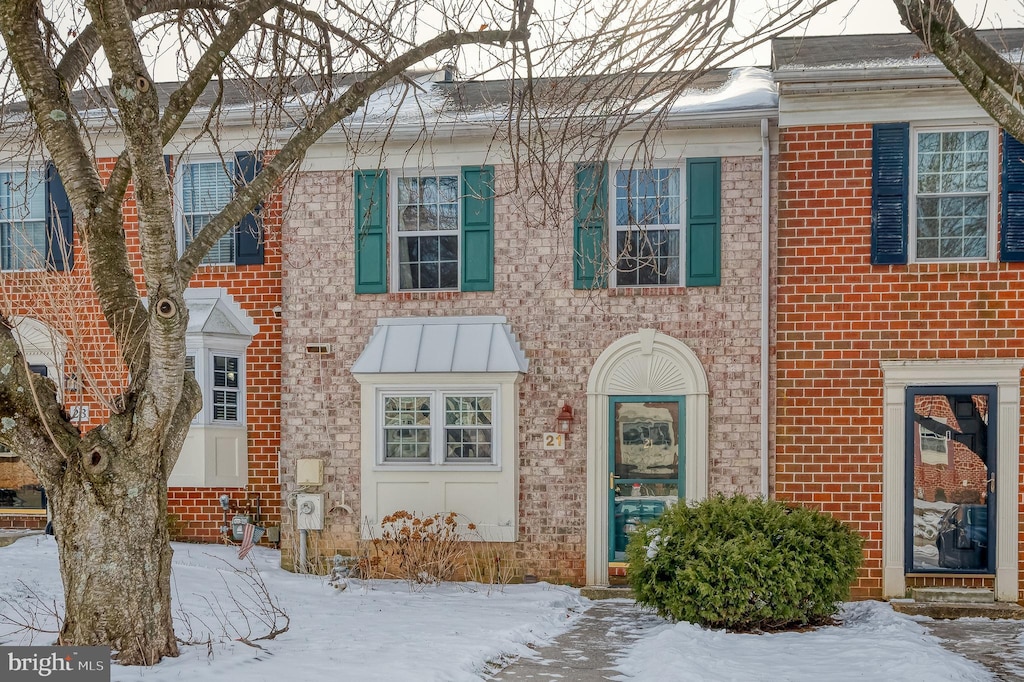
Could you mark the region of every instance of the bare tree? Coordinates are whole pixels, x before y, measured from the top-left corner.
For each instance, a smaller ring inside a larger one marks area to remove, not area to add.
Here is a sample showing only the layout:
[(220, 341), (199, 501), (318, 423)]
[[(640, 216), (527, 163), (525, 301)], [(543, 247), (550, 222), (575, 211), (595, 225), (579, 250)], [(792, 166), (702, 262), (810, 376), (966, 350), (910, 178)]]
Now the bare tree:
[[(458, 0), (322, 1), (314, 5), (276, 0), (0, 0), (0, 31), (6, 50), (0, 72), (6, 79), (0, 98), (7, 151), (20, 140), (26, 153), (45, 149), (64, 182), (85, 256), (77, 265), (118, 348), (122, 383), (103, 403), (112, 407), (109, 421), (83, 434), (68, 414), (54, 383), (29, 371), (10, 324), (0, 324), (0, 442), (21, 455), (46, 487), (54, 517), (67, 605), (59, 641), (71, 645), (110, 645), (123, 664), (152, 664), (177, 653), (170, 603), (171, 552), (166, 524), (167, 481), (202, 398), (196, 381), (186, 369), (185, 340), (188, 316), (183, 294), (205, 255), (230, 229), (287, 180), (311, 145), (328, 131), (353, 118), (371, 95), (387, 85), (417, 88), (406, 72), (430, 58), (438, 63), (480, 63), (480, 73), (502, 76), (512, 89), (502, 121), (513, 153), (542, 163), (578, 129), (602, 121), (602, 137), (639, 120), (655, 126), (659, 109), (700, 73), (796, 25), (824, 3), (787, 0), (741, 30), (736, 0), (677, 0), (668, 4), (615, 0), (605, 5), (580, 4), (541, 11), (531, 0), (472, 2)], [(202, 139), (217, 147), (225, 113), (237, 112), (239, 100), (248, 103), (253, 134), (269, 152), (262, 170), (179, 252), (164, 147), (174, 140), (180, 150)], [(129, 193), (137, 205), (142, 278), (134, 278), (120, 210)], [(179, 82), (158, 88), (153, 71), (170, 63)], [(98, 163), (113, 138), (117, 162), (102, 171)], [(563, 76), (559, 86), (534, 87), (541, 77)], [(590, 73), (590, 82), (564, 76)], [(561, 119), (560, 129), (538, 124)], [(549, 95), (543, 109), (536, 94)]]
[[(984, 40), (976, 32), (977, 27), (967, 23), (954, 7), (952, 0), (894, 0), (904, 26), (919, 38), (922, 42), (960, 82), (967, 91), (994, 120), (1019, 140), (1024, 140), (1024, 65), (1019, 61), (1021, 45), (1002, 45)], [(1013, 61), (1006, 55), (1013, 49), (1018, 57)]]

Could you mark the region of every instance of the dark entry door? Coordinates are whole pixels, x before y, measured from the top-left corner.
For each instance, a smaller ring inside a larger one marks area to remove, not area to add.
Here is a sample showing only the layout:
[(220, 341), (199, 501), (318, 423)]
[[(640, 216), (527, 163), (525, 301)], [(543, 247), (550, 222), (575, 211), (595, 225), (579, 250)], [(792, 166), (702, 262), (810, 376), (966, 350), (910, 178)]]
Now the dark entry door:
[(995, 541), (996, 388), (988, 386), (933, 386), (908, 388), (906, 401), (906, 571), (913, 572), (991, 573), (994, 569)]

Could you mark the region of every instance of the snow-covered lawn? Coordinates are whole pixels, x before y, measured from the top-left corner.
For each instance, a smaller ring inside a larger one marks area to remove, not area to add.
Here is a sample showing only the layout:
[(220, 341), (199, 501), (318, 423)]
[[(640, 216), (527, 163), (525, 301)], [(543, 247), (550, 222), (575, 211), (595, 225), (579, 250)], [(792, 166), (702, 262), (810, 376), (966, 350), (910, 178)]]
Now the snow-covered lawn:
[[(289, 630), (255, 648), (236, 640), (241, 636), (257, 637), (266, 632), (245, 581), (235, 572), (250, 567), (249, 561), (239, 561), (233, 547), (175, 544), (173, 569), (174, 609), (179, 637), (190, 632), (181, 619), (188, 618), (193, 639), (213, 638), (210, 646), (182, 646), (182, 655), (150, 669), (113, 668), (113, 679), (151, 682), (236, 680), (301, 682), (324, 679), (452, 682), (484, 679), (495, 664), (534, 654), (532, 648), (566, 631), (589, 605), (574, 589), (545, 585), (512, 585), (500, 590), (477, 585), (446, 585), (412, 591), (406, 583), (393, 581), (351, 582), (346, 590), (338, 591), (322, 577), (293, 575), (278, 568), (279, 553), (258, 547), (251, 556), (264, 584), (290, 618)], [(886, 604), (866, 602), (846, 606), (843, 626), (804, 632), (756, 636), (707, 631), (686, 623), (656, 625), (618, 656), (617, 669), (632, 679), (713, 681), (738, 680), (804, 681), (833, 680), (991, 680), (984, 668), (944, 649), (917, 622), (893, 613)], [(60, 602), (61, 590), (54, 541), (38, 534), (0, 548), (0, 615), (15, 615), (13, 606)], [(52, 634), (12, 634), (10, 626), (0, 626), (0, 644), (50, 644)], [(248, 604), (249, 626), (238, 610), (238, 603)], [(41, 626), (53, 628), (52, 618), (43, 612)]]
[(740, 634), (705, 630), (688, 623), (667, 624), (651, 630), (619, 659), (617, 668), (640, 680), (663, 680), (761, 682), (841, 682), (890, 680), (904, 682), (966, 682), (993, 680), (991, 674), (980, 665), (941, 647), (937, 638), (928, 634), (924, 627), (910, 618), (897, 614), (884, 602), (867, 601), (847, 604), (841, 614), (843, 626), (821, 628), (805, 632), (787, 632), (764, 635)]

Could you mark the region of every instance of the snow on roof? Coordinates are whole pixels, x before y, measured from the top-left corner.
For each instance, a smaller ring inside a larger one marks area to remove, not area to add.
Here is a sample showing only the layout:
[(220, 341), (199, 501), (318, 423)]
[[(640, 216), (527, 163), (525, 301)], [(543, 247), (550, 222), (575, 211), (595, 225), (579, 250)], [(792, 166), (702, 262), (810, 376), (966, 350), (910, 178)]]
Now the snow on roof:
[[(397, 83), (373, 93), (364, 105), (345, 121), (346, 126), (397, 124), (421, 124), (425, 122), (472, 122), (487, 123), (502, 120), (507, 116), (510, 86), (508, 81), (439, 82), (429, 77), (419, 77), (410, 84)], [(712, 77), (714, 87), (691, 87), (679, 94), (669, 105), (669, 113), (689, 116), (773, 108), (777, 106), (777, 91), (770, 71), (755, 67), (743, 67), (730, 70), (724, 80)], [(636, 113), (658, 110), (665, 106), (665, 97), (654, 96), (640, 99), (630, 107)], [(586, 103), (575, 102), (575, 115), (588, 113)], [(598, 115), (600, 106), (596, 101), (593, 113)]]
[(527, 372), (528, 362), (504, 316), (478, 316), (472, 317), (395, 318), (380, 318), (367, 345), (352, 367), (353, 374), (404, 373), (495, 372)]

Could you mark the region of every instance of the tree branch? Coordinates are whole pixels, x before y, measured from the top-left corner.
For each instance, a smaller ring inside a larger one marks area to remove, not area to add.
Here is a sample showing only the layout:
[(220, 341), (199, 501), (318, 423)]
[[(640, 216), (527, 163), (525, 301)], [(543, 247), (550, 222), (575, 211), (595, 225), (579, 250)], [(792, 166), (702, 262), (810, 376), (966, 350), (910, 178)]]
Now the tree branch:
[(289, 168), (303, 157), (308, 149), (334, 125), (357, 110), (375, 92), (387, 83), (427, 57), (443, 50), (467, 44), (502, 44), (527, 41), (529, 33), (524, 29), (511, 30), (489, 30), (470, 32), (446, 32), (397, 57), (363, 80), (356, 82), (289, 139), (251, 183), (237, 191), (233, 199), (198, 234), (182, 255), (176, 267), (183, 282), (190, 279), (204, 256), (222, 237), (266, 196), (274, 190)]
[(993, 119), (1018, 139), (1024, 139), (1024, 105), (1020, 71), (1006, 60), (963, 21), (950, 0), (894, 0), (903, 24), (922, 41)]

